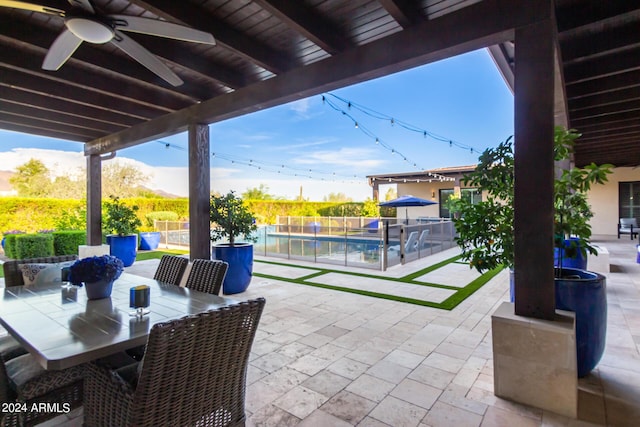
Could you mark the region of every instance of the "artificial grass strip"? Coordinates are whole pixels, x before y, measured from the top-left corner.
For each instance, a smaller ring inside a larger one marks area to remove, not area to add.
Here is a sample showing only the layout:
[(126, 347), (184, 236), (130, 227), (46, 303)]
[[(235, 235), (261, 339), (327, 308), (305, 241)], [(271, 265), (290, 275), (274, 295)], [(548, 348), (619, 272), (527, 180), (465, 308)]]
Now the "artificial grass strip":
[[(415, 282), (403, 280), (404, 283), (455, 290), (455, 293), (440, 303), (395, 295), (325, 284), (308, 280), (329, 273), (345, 274), (347, 272), (332, 270), (320, 269), (315, 273), (299, 278), (285, 278), (268, 274), (254, 273), (254, 276), (268, 279), (309, 286), (345, 292), (385, 299), (417, 305), (426, 306), (440, 309), (451, 310), (484, 285), (502, 270), (502, 268), (497, 268), (480, 276), (462, 288), (436, 284), (426, 284), (422, 282)], [(401, 280), (378, 276), (372, 276), (378, 279), (398, 282)], [(440, 268), (450, 262), (442, 262)], [(371, 278), (372, 275), (361, 275), (366, 278)], [(286, 266), (289, 264), (274, 263), (281, 265)]]
[(403, 280), (410, 281), (414, 280), (416, 278), (433, 271), (442, 267), (448, 264), (456, 261), (461, 258), (461, 254), (444, 260), (440, 262), (415, 272), (402, 277)]
[(466, 286), (442, 302), (442, 308), (450, 310), (454, 308), (468, 297), (474, 293), (490, 280), (502, 271), (505, 267), (498, 267), (481, 275)]
[(383, 276), (372, 274), (330, 269), (312, 266), (303, 266), (273, 261), (255, 260), (256, 262), (273, 265), (314, 270), (324, 273), (337, 273), (367, 278), (380, 279), (405, 283), (420, 284), (424, 284), (424, 282), (414, 282), (415, 278), (423, 275), (440, 268), (461, 258), (462, 256), (458, 255), (442, 261), (408, 275), (396, 278)]
[(136, 258), (137, 261), (141, 261), (153, 259), (160, 259), (164, 255), (182, 255), (190, 253), (186, 250), (174, 249), (163, 249), (162, 251), (158, 250), (139, 252), (137, 253)]
[(369, 291), (342, 287), (314, 282), (268, 275), (264, 274), (254, 273), (255, 276), (275, 280), (304, 285), (339, 291), (351, 293), (385, 299), (417, 305), (426, 306), (437, 308), (441, 308), (439, 303), (437, 303), (430, 301), (421, 300), (395, 295), (380, 293)]

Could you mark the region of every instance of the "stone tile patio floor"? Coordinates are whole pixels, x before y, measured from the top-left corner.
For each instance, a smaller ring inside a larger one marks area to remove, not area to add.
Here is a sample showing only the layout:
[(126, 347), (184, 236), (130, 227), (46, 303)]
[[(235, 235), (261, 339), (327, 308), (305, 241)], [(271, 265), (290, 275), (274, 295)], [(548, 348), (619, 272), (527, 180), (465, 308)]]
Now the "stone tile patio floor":
[[(579, 420), (572, 419), (498, 398), (493, 393), (493, 373), (490, 326), (492, 313), (501, 302), (508, 299), (508, 273), (502, 272), (454, 309), (448, 311), (255, 277), (247, 292), (233, 296), (237, 298), (266, 297), (267, 303), (253, 347), (247, 381), (246, 409), (249, 426), (360, 426), (364, 427), (399, 426), (639, 426), (640, 421), (640, 264), (636, 263), (636, 241), (603, 238), (593, 240), (610, 251), (611, 271), (608, 275), (608, 330), (606, 351), (598, 367), (587, 377), (580, 380)], [(397, 278), (456, 254), (454, 249), (433, 258), (429, 257), (379, 274)], [(46, 426), (79, 426), (82, 422), (81, 410), (46, 422)], [(152, 278), (158, 260), (136, 262), (127, 271)], [(269, 275), (291, 276), (290, 267), (268, 265)], [(268, 264), (255, 263), (254, 270), (259, 271)], [(296, 261), (297, 265), (315, 266)], [(355, 281), (368, 279), (351, 277)]]

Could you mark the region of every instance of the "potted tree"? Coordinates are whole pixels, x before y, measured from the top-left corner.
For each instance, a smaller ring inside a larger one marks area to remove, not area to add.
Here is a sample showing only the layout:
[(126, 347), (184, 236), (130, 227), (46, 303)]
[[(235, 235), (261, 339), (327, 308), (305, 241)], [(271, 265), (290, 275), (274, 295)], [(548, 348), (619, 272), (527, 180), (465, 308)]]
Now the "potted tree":
[[(480, 157), (476, 170), (463, 179), (463, 183), (480, 188), (486, 193), (486, 199), (476, 204), (465, 201), (460, 202), (460, 217), (454, 220), (458, 234), (456, 240), (462, 249), (462, 256), (471, 266), (481, 272), (502, 266), (512, 269), (514, 264), (513, 237), (513, 146), (510, 138), (494, 149), (488, 149)], [(578, 367), (578, 376), (585, 376), (596, 366), (603, 352), (606, 334), (606, 282), (604, 276), (581, 269), (567, 268), (560, 264), (556, 271), (555, 287), (557, 308), (576, 312)], [(590, 242), (591, 229), (588, 221), (593, 215), (585, 197), (592, 184), (605, 183), (612, 166), (592, 164), (582, 169), (576, 168), (563, 169), (559, 172), (554, 184), (555, 227), (554, 231), (556, 251), (560, 258), (573, 259), (579, 254), (586, 258), (586, 251), (598, 255)], [(573, 131), (558, 127), (555, 131), (555, 161), (560, 162), (570, 158), (575, 140), (580, 135)], [(513, 280), (511, 280), (511, 301), (513, 301)]]
[[(242, 200), (231, 191), (223, 196), (211, 196), (210, 207), (210, 220), (212, 224), (210, 238), (213, 243), (213, 258), (219, 260), (227, 262), (229, 266), (223, 285), (223, 294), (233, 294), (243, 292), (247, 289), (252, 277), (253, 259), (253, 244), (257, 239), (251, 235), (257, 229), (253, 213), (244, 205)], [(245, 242), (237, 242), (235, 238), (244, 237)]]
[(111, 201), (106, 202), (106, 213), (103, 228), (107, 236), (107, 242), (110, 247), (110, 254), (121, 259), (125, 267), (131, 266), (134, 262), (136, 257), (138, 244), (137, 239), (137, 230), (143, 224), (135, 214), (139, 207), (135, 205), (130, 207), (121, 202), (118, 197), (110, 196)]

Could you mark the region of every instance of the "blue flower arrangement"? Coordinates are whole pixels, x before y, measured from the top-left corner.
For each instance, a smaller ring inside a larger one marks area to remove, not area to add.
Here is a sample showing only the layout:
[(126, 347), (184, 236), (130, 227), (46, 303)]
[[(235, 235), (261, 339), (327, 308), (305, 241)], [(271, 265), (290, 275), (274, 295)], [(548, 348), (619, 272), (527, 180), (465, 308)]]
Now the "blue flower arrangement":
[(109, 255), (103, 255), (84, 258), (76, 261), (71, 265), (69, 279), (70, 283), (78, 284), (82, 282), (89, 283), (105, 280), (112, 281), (120, 277), (124, 269), (123, 263), (119, 258)]

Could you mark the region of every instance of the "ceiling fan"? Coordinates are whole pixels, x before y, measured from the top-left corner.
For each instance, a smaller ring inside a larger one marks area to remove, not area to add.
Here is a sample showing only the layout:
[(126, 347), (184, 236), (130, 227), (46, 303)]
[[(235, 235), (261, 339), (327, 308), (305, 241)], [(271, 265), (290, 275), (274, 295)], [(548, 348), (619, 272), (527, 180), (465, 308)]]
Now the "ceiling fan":
[(184, 26), (164, 21), (140, 17), (124, 15), (104, 15), (97, 13), (90, 0), (68, 0), (71, 6), (70, 10), (66, 11), (51, 7), (18, 1), (0, 0), (0, 7), (4, 7), (37, 12), (58, 16), (64, 18), (66, 27), (53, 43), (45, 57), (42, 69), (55, 71), (60, 68), (83, 42), (98, 44), (111, 43), (173, 86), (179, 86), (184, 82), (161, 61), (148, 50), (122, 32), (133, 32), (198, 43), (215, 44), (214, 38), (211, 34)]

